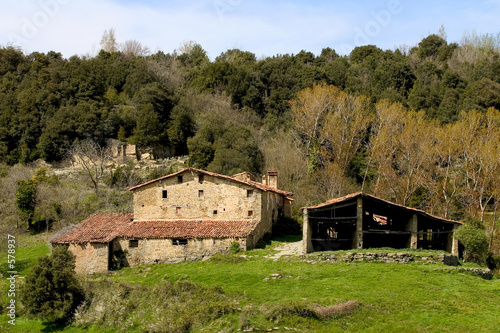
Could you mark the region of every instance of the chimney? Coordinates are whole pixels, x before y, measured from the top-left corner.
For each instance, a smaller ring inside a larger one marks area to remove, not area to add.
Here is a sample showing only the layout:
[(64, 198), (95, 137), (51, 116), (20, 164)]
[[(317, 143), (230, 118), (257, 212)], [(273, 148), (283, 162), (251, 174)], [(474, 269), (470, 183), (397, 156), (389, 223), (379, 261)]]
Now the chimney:
[(262, 184), (267, 185), (267, 178), (265, 174), (263, 175), (262, 176)]
[(278, 172), (274, 171), (268, 171), (268, 184), (269, 186), (277, 189), (278, 187)]

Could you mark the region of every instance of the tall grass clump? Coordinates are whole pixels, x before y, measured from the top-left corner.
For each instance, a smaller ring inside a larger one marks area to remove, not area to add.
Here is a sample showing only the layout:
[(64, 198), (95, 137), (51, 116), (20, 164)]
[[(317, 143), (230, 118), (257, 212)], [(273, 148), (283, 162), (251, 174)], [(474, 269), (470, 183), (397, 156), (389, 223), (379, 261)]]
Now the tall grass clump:
[(317, 318), (317, 314), (314, 309), (314, 306), (305, 300), (289, 300), (280, 304), (274, 305), (267, 309), (264, 313), (267, 319), (276, 322), (274, 323), (279, 323), (283, 318), (293, 316), (308, 317), (313, 318)]

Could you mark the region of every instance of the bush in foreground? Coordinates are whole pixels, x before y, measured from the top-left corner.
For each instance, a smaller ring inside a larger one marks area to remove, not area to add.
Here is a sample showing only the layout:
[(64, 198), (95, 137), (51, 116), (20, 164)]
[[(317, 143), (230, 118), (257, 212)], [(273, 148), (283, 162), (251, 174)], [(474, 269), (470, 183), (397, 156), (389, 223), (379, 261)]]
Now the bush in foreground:
[(483, 229), (478, 228), (472, 225), (463, 225), (456, 231), (455, 236), (461, 244), (462, 243), (465, 249), (464, 256), (464, 261), (473, 262), (478, 263), (476, 264), (484, 265), (488, 254), (488, 243), (486, 235)]
[(204, 325), (209, 321), (236, 310), (236, 301), (224, 295), (220, 287), (206, 287), (187, 281), (180, 281), (174, 282), (164, 281), (155, 286), (136, 286), (103, 280), (86, 284), (86, 300), (77, 310), (73, 324), (78, 327), (87, 328), (93, 325), (118, 331), (138, 329), (145, 332), (186, 332), (195, 327)]
[(26, 278), (26, 281), (21, 296), (21, 300), (28, 314), (29, 315), (41, 319), (46, 322), (60, 322), (69, 320), (77, 307), (83, 299), (83, 291), (76, 277), (74, 270), (74, 264), (75, 258), (65, 247), (59, 246), (53, 249), (52, 255), (39, 258), (37, 262)]

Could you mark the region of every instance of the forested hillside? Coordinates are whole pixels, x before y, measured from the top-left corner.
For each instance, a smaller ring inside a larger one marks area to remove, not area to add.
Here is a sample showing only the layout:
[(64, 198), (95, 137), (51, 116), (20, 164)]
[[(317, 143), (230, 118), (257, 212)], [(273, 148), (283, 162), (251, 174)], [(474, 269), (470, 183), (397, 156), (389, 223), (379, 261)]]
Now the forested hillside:
[(469, 216), (488, 223), (492, 229), (500, 197), (500, 41), (499, 36), (466, 34), (460, 44), (447, 42), (442, 36), (430, 35), (414, 47), (384, 50), (372, 45), (357, 47), (349, 55), (341, 56), (327, 47), (318, 56), (306, 51), (291, 55), (280, 55), (259, 59), (251, 52), (235, 49), (226, 51), (211, 62), (200, 44), (188, 43), (179, 51), (144, 55), (145, 49), (138, 45), (121, 50), (109, 45), (94, 57), (74, 56), (65, 60), (58, 52), (24, 54), (14, 47), (0, 47), (0, 160), (9, 165), (29, 163), (41, 158), (49, 162), (63, 159), (76, 139), (91, 139), (101, 144), (112, 138), (143, 146), (167, 146), (174, 155), (189, 155), (189, 164), (227, 175), (246, 170), (258, 174), (272, 167), (280, 172), (280, 186), (295, 193), (298, 206), (360, 190), (450, 218), (463, 219)]

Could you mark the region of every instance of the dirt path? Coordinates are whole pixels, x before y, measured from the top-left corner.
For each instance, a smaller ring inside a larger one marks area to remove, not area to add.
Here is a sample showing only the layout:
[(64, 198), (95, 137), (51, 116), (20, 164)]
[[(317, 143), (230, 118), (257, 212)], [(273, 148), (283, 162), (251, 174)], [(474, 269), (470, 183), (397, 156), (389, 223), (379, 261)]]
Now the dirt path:
[(275, 260), (279, 259), (281, 256), (286, 255), (298, 255), (302, 254), (302, 241), (301, 241), (296, 242), (284, 243), (274, 248), (274, 250), (279, 252), (275, 254), (267, 257)]

